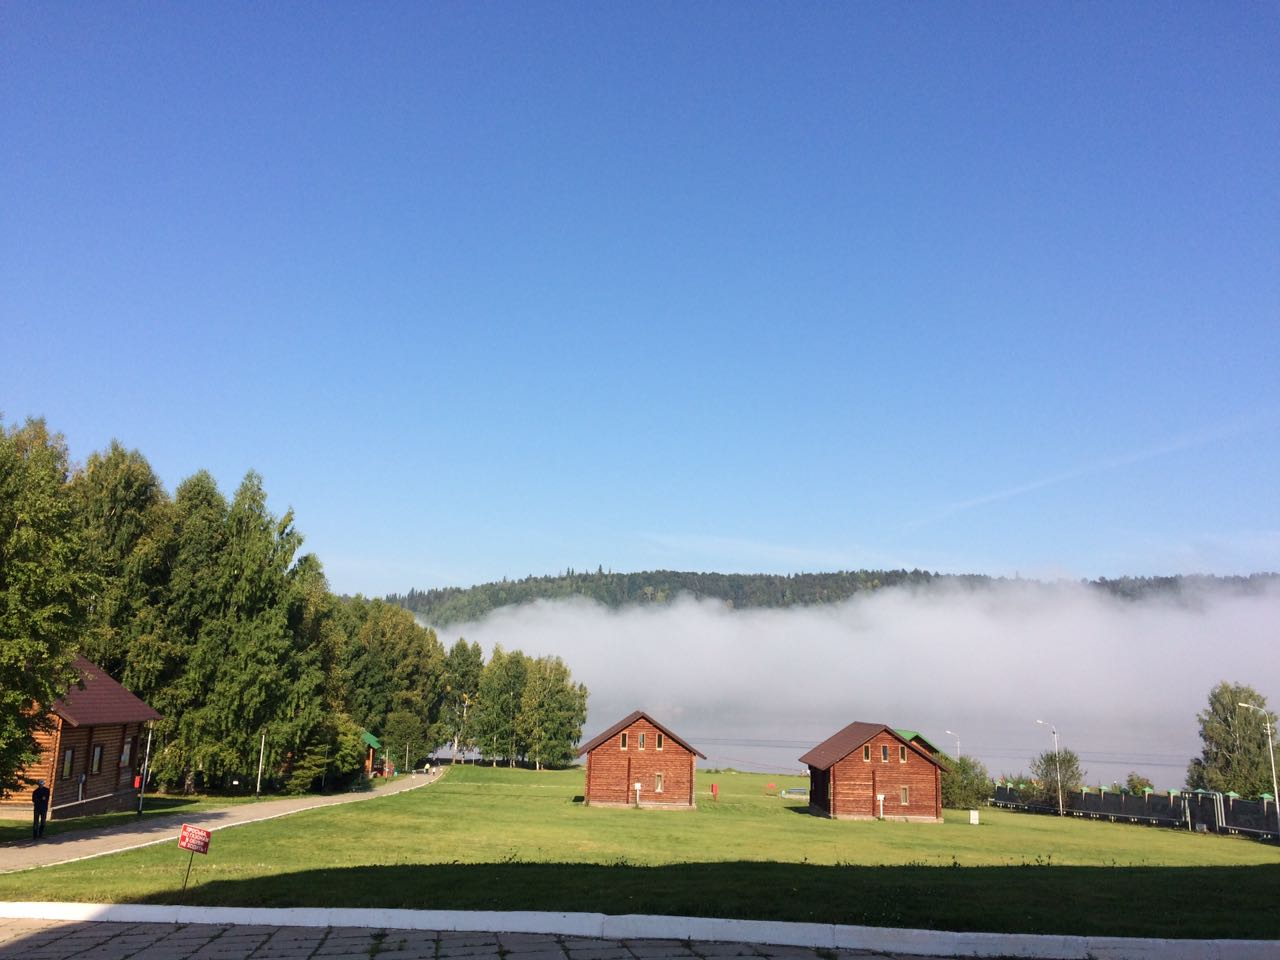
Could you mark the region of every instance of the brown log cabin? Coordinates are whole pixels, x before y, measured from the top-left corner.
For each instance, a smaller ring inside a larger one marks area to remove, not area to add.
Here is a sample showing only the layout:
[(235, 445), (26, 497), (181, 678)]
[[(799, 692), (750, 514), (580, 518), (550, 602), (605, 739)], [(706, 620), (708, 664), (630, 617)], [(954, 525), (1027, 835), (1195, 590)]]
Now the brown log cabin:
[(145, 745), (144, 723), (161, 718), (157, 712), (106, 674), (102, 669), (81, 656), (74, 664), (81, 681), (52, 705), (50, 726), (35, 735), (40, 752), (37, 762), (21, 771), (26, 786), (0, 799), (5, 808), (22, 807), (31, 811), (31, 795), (39, 779), (44, 779), (51, 792), (49, 818), (57, 819), (131, 808), (138, 796), (135, 780), (142, 772), (143, 758), (139, 753)]
[(812, 813), (837, 819), (878, 819), (942, 823), (940, 775), (943, 767), (924, 747), (903, 737), (887, 725), (855, 721), (815, 747), (799, 759), (810, 768), (810, 809)]
[(587, 756), (584, 798), (588, 805), (613, 806), (636, 806), (659, 809), (693, 809), (695, 805), (695, 780), (696, 758), (706, 759), (705, 755), (643, 711), (635, 711), (579, 748), (578, 756)]

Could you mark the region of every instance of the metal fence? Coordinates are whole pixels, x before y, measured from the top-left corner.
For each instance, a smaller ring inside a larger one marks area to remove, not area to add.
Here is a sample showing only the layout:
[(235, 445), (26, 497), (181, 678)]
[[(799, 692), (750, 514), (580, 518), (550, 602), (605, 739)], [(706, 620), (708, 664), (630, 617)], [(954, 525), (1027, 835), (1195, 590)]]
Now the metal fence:
[[(1217, 833), (1245, 835), (1272, 841), (1280, 839), (1276, 803), (1265, 798), (1255, 801), (1210, 791), (1132, 794), (1125, 791), (1095, 790), (1064, 793), (1063, 804), (1065, 815), (1118, 822), (1153, 825)], [(1015, 785), (997, 785), (992, 805), (1029, 812), (1057, 814), (1057, 803), (1032, 802)]]

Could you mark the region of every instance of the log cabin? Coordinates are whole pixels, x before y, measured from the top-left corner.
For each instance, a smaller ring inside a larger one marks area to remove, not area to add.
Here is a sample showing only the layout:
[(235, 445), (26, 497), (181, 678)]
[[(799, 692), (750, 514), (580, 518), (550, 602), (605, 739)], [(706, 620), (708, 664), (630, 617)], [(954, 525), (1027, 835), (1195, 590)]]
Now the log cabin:
[(943, 766), (925, 748), (905, 738), (886, 724), (853, 722), (799, 758), (810, 770), (810, 811), (816, 815), (839, 819), (877, 819), (928, 822), (942, 822), (940, 778)]
[(635, 711), (582, 746), (577, 756), (586, 756), (584, 799), (588, 805), (609, 806), (634, 806), (659, 809), (693, 809), (695, 805), (695, 780), (696, 758), (706, 759), (704, 754), (643, 711)]
[(49, 814), (50, 820), (131, 808), (138, 798), (136, 780), (142, 773), (143, 724), (159, 719), (161, 715), (105, 673), (101, 668), (81, 656), (73, 663), (81, 681), (53, 703), (48, 727), (35, 735), (40, 754), (35, 763), (20, 771), (26, 785), (0, 800), (5, 808), (22, 807), (31, 810), (31, 795), (39, 779), (44, 779), (51, 792)]

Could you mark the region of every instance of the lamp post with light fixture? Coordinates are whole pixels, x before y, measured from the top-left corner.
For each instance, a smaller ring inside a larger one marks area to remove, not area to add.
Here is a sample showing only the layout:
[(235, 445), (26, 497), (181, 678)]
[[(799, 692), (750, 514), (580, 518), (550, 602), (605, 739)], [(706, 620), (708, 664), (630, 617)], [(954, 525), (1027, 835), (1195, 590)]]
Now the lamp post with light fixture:
[(1277, 779), (1275, 761), (1275, 755), (1272, 736), (1273, 730), (1268, 712), (1256, 705), (1239, 702), (1238, 706), (1252, 710), (1261, 714), (1263, 718), (1264, 729), (1267, 735), (1268, 755), (1270, 761), (1273, 784), (1272, 800), (1277, 812), (1277, 829), (1280, 834), (1280, 793), (1277, 789)]
[(1046, 725), (1050, 726), (1054, 740), (1055, 764), (1057, 786), (1058, 808), (1059, 816), (1064, 816), (1062, 789), (1059, 742), (1058, 732), (1055, 725), (1051, 724), (1039, 719), (1035, 722), (1040, 725)]
[(945, 730), (946, 734), (954, 737), (956, 742), (956, 759), (959, 760), (960, 756), (960, 738), (958, 734), (949, 730)]

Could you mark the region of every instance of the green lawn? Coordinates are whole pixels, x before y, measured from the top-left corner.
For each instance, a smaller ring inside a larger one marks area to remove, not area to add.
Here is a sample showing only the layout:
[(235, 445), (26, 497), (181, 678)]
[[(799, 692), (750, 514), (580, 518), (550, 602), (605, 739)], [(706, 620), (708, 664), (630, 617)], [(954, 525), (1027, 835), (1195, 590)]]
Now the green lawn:
[[(582, 771), (536, 772), (458, 766), (438, 784), (374, 802), (323, 809), (214, 834), (209, 857), (197, 857), (188, 903), (289, 906), (313, 905), (666, 913), (1000, 931), (1219, 937), (1280, 937), (1280, 849), (1251, 841), (1154, 828), (984, 810), (982, 826), (970, 826), (967, 813), (949, 814), (945, 824), (835, 822), (809, 816), (797, 802), (780, 800), (766, 788), (802, 785), (800, 778), (731, 773), (699, 774), (699, 808), (693, 812), (587, 808), (574, 800), (582, 787)], [(176, 902), (187, 858), (174, 844), (0, 878), (2, 898)], [(706, 795), (712, 781), (721, 787), (718, 803)]]

